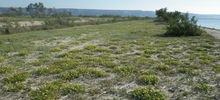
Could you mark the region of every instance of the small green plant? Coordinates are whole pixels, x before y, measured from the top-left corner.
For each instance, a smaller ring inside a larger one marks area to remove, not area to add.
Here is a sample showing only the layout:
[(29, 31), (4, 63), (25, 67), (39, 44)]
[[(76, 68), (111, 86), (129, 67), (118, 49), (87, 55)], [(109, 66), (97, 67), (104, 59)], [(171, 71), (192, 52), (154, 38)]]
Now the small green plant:
[(194, 60), (196, 57), (197, 56), (191, 55), (184, 55), (184, 57), (190, 59), (190, 60)]
[(156, 75), (157, 73), (151, 70), (145, 70), (140, 72), (142, 76), (143, 75)]
[(4, 79), (6, 81), (4, 82), (11, 83), (22, 82), (26, 80), (30, 74), (26, 72), (22, 72), (24, 73), (16, 73), (9, 77)]
[(17, 83), (9, 83), (3, 86), (3, 90), (4, 89), (9, 92), (16, 92), (24, 88), (24, 84), (23, 84), (19, 82)]
[(0, 40), (0, 44), (3, 44), (4, 42)]
[(136, 57), (138, 58), (134, 58), (134, 60), (133, 60), (136, 65), (139, 66), (148, 65), (148, 62), (147, 61), (149, 60), (144, 57)]
[(213, 48), (213, 46), (209, 44), (205, 43), (202, 43), (201, 46), (208, 49)]
[(12, 71), (12, 68), (7, 66), (1, 66), (0, 69), (0, 74), (2, 74), (7, 73)]
[(89, 45), (84, 47), (86, 48), (84, 49), (89, 50), (95, 50), (96, 48), (96, 46), (94, 45)]
[(220, 73), (220, 65), (218, 64), (214, 64), (212, 65), (213, 67), (214, 72), (219, 73)]
[(166, 71), (170, 70), (170, 67), (167, 65), (158, 65), (156, 68), (157, 70), (162, 71)]
[(87, 76), (95, 78), (103, 77), (107, 76), (107, 73), (105, 71), (101, 70), (92, 69), (88, 68), (79, 68), (73, 71), (67, 72), (61, 74), (60, 77), (65, 80), (70, 80), (74, 78), (77, 78), (83, 76)]
[(49, 69), (48, 68), (40, 67), (42, 68), (38, 68), (35, 73), (35, 74), (39, 76), (40, 75), (46, 75), (49, 71)]
[(139, 100), (165, 100), (165, 95), (161, 92), (157, 90), (155, 90), (149, 87), (140, 87), (135, 89), (131, 92), (131, 96), (136, 99)]
[(194, 69), (198, 69), (202, 67), (198, 65), (190, 65), (189, 67)]
[(113, 51), (114, 50), (103, 48), (96, 48), (95, 51), (98, 52), (99, 52), (112, 53)]
[(157, 76), (153, 75), (141, 75), (138, 79), (138, 80), (141, 84), (148, 85), (154, 85), (158, 83), (159, 82), (159, 78)]
[(211, 61), (209, 60), (205, 60), (201, 59), (198, 61), (202, 64), (205, 64), (210, 65), (211, 63)]
[(117, 38), (112, 38), (111, 41), (121, 41), (121, 39)]
[(0, 58), (0, 63), (4, 62), (5, 59), (1, 57)]
[(159, 58), (166, 59), (170, 57), (168, 56), (163, 54), (159, 54), (158, 57)]
[(114, 50), (118, 48), (116, 46), (112, 46), (108, 48)]
[(107, 61), (105, 61), (100, 64), (103, 65), (105, 67), (109, 68), (113, 68), (117, 66), (118, 64), (113, 62)]
[(54, 49), (50, 49), (49, 52), (59, 52), (63, 50), (56, 48), (55, 48)]
[(29, 64), (33, 66), (39, 66), (45, 62), (42, 60), (40, 61), (30, 62)]
[(191, 69), (187, 68), (180, 68), (179, 71), (181, 73), (188, 74), (186, 75), (193, 76), (198, 76), (199, 74), (199, 72), (196, 72)]
[(145, 50), (144, 53), (147, 54), (153, 54), (157, 52), (154, 50)]
[(60, 49), (66, 49), (70, 46), (64, 45), (60, 45), (60, 47), (59, 45)]
[(62, 87), (62, 94), (65, 95), (69, 94), (72, 93), (70, 94), (76, 93), (80, 93), (85, 92), (85, 88), (81, 85), (77, 84), (75, 85), (66, 85)]
[(60, 87), (62, 87), (62, 83), (58, 81), (54, 81), (56, 82), (46, 83), (44, 84), (39, 88), (37, 90), (31, 91), (29, 95), (32, 100), (44, 100), (53, 99), (57, 99), (61, 96), (60, 92), (62, 88)]
[(114, 71), (118, 73), (122, 76), (125, 77), (134, 73), (138, 71), (138, 69), (136, 67), (132, 66), (122, 66), (124, 67), (115, 68)]
[(178, 60), (172, 59), (166, 59), (168, 60), (164, 60), (166, 61), (165, 64), (170, 65), (179, 65), (180, 62)]
[(205, 91), (203, 92), (207, 92), (213, 90), (213, 88), (205, 84), (197, 84), (194, 86), (194, 90), (200, 92)]
[(26, 50), (22, 50), (20, 51), (19, 52), (19, 56), (24, 56), (28, 55), (29, 52)]

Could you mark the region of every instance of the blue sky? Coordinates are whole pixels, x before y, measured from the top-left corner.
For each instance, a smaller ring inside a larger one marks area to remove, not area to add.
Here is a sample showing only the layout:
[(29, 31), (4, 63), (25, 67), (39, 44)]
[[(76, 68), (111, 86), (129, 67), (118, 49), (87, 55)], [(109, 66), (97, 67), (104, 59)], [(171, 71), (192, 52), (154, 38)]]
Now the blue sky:
[(171, 11), (178, 10), (178, 11), (194, 13), (203, 14), (220, 14), (220, 0), (0, 0), (0, 7), (25, 7), (30, 3), (38, 2), (42, 2), (44, 3), (46, 7), (65, 8), (72, 8), (91, 9), (105, 9), (124, 10), (145, 10), (150, 11), (162, 8), (162, 7), (166, 7)]

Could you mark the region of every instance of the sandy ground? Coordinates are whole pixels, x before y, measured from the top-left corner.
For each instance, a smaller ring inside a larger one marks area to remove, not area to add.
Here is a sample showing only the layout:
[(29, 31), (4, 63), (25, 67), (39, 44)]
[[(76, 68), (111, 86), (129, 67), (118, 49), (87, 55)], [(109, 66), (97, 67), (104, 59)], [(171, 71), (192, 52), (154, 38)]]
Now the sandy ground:
[[(45, 21), (19, 21), (18, 23), (21, 27), (30, 26), (38, 26), (46, 24), (43, 22)], [(4, 23), (0, 23), (0, 27), (4, 27), (3, 26), (8, 24)], [(14, 22), (11, 23), (14, 24)], [(15, 26), (14, 25), (14, 27), (15, 27)]]
[(220, 30), (208, 28), (203, 28), (207, 33), (218, 39), (220, 39)]

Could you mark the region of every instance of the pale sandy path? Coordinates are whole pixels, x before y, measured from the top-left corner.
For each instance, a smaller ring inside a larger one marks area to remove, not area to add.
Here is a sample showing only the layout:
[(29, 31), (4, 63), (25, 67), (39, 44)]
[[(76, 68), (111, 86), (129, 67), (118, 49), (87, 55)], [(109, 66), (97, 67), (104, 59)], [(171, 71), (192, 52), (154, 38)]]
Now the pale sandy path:
[(211, 35), (217, 39), (220, 39), (220, 30), (207, 28), (202, 28), (210, 35)]

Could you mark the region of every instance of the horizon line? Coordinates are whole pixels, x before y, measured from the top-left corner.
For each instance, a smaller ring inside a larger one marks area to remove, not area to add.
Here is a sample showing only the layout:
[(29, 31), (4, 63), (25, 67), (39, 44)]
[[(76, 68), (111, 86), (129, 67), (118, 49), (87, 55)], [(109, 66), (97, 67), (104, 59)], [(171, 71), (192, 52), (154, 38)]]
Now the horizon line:
[[(63, 9), (75, 9), (90, 10), (107, 10), (122, 11), (149, 11), (154, 12), (157, 10), (150, 10), (136, 9), (106, 9), (92, 8), (71, 8), (65, 7), (67, 8), (63, 7), (58, 7), (60, 8), (52, 7), (46, 7), (48, 10), (48, 8)], [(219, 14), (215, 14), (211, 13), (210, 14), (206, 13), (198, 13), (185, 11), (183, 12), (184, 11), (180, 11), (178, 12), (187, 13), (201, 15), (219, 15), (220, 17), (220, 12)], [(170, 12), (179, 11), (177, 10), (167, 10)], [(0, 7), (1, 8), (11, 8), (9, 7)], [(20, 8), (18, 7), (12, 7), (15, 8)], [(27, 8), (25, 7), (20, 7), (23, 8)]]

